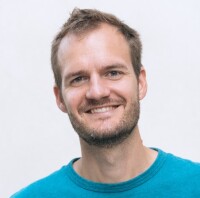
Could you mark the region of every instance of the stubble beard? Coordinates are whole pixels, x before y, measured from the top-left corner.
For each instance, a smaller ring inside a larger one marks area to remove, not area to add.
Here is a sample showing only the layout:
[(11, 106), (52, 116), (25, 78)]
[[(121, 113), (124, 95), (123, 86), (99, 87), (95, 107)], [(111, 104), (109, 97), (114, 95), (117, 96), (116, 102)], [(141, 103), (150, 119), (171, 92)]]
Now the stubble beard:
[(103, 148), (112, 148), (112, 147), (121, 143), (129, 137), (134, 131), (134, 130), (138, 123), (140, 112), (140, 105), (138, 97), (136, 98), (138, 99), (132, 101), (128, 110), (126, 110), (121, 120), (112, 128), (106, 128), (102, 130), (98, 128), (92, 128), (84, 123), (79, 121), (71, 112), (67, 112), (72, 125), (75, 131), (76, 131), (80, 138), (90, 145), (91, 145)]

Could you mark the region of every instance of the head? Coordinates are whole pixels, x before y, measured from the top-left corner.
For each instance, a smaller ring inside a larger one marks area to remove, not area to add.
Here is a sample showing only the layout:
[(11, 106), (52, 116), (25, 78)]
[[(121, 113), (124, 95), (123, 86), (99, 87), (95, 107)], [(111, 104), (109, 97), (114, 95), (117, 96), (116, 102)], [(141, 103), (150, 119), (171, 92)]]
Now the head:
[(95, 10), (78, 10), (76, 9), (55, 39), (52, 48), (52, 67), (54, 72), (56, 84), (54, 88), (58, 106), (63, 112), (68, 113), (71, 123), (75, 130), (83, 140), (89, 144), (104, 147), (109, 147), (121, 143), (130, 136), (136, 127), (139, 117), (139, 100), (145, 96), (146, 88), (145, 72), (141, 64), (141, 44), (137, 33), (112, 15), (103, 13)]
[(133, 67), (136, 77), (138, 78), (142, 64), (141, 63), (141, 55), (142, 47), (140, 39), (138, 33), (133, 29), (118, 19), (118, 18), (111, 14), (106, 13), (93, 9), (81, 9), (75, 8), (71, 14), (70, 18), (68, 20), (62, 27), (60, 31), (56, 36), (52, 43), (51, 56), (51, 61), (53, 73), (54, 73), (55, 83), (57, 87), (61, 88), (62, 84), (61, 69), (60, 64), (58, 58), (58, 50), (61, 42), (64, 37), (71, 34), (75, 35), (80, 36), (97, 28), (103, 23), (113, 26), (122, 34), (128, 43), (130, 48), (130, 54)]

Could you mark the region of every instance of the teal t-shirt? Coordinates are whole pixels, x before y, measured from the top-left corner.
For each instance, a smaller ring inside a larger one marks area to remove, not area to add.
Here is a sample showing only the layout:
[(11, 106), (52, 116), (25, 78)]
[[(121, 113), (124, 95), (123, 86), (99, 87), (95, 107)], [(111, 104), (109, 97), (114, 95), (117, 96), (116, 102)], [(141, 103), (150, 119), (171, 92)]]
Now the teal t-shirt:
[(63, 166), (61, 169), (46, 177), (32, 184), (13, 195), (11, 198), (82, 198), (123, 198), (127, 197), (146, 198), (196, 198), (200, 197), (200, 164), (174, 156), (174, 155), (166, 153), (158, 149), (158, 157), (148, 170), (136, 177), (125, 182), (113, 184), (96, 183), (80, 177), (73, 169), (73, 163), (76, 159), (72, 160), (67, 166)]

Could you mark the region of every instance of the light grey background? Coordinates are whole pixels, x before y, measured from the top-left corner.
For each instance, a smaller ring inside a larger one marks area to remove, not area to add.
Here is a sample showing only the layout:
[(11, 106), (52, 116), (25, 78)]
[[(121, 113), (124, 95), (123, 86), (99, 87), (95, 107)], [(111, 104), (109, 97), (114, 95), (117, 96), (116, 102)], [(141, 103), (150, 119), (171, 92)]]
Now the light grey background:
[(50, 67), (50, 51), (51, 41), (74, 7), (87, 8), (95, 8), (114, 14), (139, 31), (143, 44), (143, 63), (146, 68), (149, 87), (147, 96), (142, 102), (140, 126), (144, 144), (151, 147), (158, 147), (168, 152), (196, 161), (200, 161), (200, 85), (200, 60), (199, 56), (200, 48), (200, 0), (142, 0), (138, 1), (134, 0), (119, 1), (113, 0), (83, 0), (76, 1), (58, 0), (0, 0), (0, 197), (6, 197), (35, 180), (47, 175), (69, 162), (72, 158), (80, 156), (80, 151), (78, 138), (71, 127), (67, 116), (57, 109), (52, 89), (54, 82)]

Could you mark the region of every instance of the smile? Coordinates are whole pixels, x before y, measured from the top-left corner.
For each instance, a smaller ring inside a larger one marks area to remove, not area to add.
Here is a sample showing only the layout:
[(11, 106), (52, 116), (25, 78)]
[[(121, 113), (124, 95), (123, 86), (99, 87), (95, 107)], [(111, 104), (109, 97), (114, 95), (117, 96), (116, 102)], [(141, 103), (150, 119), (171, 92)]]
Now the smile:
[(108, 106), (104, 107), (101, 107), (92, 109), (87, 112), (92, 114), (96, 113), (103, 113), (108, 112), (112, 110), (117, 108), (119, 106)]

